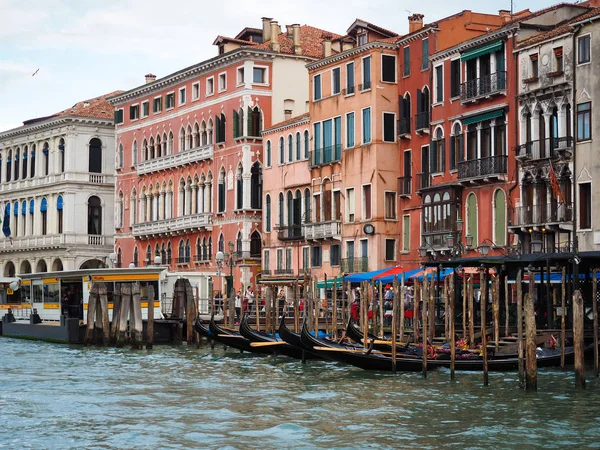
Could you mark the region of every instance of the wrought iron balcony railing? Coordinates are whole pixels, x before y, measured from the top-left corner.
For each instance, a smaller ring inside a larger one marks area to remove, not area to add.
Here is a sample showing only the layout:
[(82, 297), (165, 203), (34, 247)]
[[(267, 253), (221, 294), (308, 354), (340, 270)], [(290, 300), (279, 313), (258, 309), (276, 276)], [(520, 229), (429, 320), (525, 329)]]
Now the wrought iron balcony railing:
[(356, 257), (354, 258), (346, 258), (341, 260), (341, 268), (342, 272), (347, 273), (364, 273), (368, 271), (368, 257)]
[(403, 177), (399, 177), (398, 180), (398, 194), (401, 196), (407, 196), (411, 194), (412, 192), (412, 177), (410, 176), (407, 176)]
[(426, 172), (419, 172), (421, 173), (417, 173), (417, 189), (418, 191), (424, 189), (429, 188), (431, 185), (432, 178), (430, 173)]
[(278, 239), (281, 241), (287, 241), (300, 240), (304, 238), (303, 228), (302, 225), (278, 225), (276, 227), (278, 235)]
[(572, 203), (564, 203), (552, 202), (546, 204), (522, 206), (513, 208), (513, 212), (511, 220), (511, 226), (528, 226), (559, 223), (570, 223), (573, 219), (573, 207)]
[(398, 120), (397, 123), (398, 135), (400, 136), (404, 136), (411, 133), (411, 119), (410, 117), (408, 118), (403, 118)]
[(310, 155), (310, 166), (314, 167), (341, 161), (342, 153), (342, 144), (337, 144), (335, 145), (313, 150)]
[(476, 99), (480, 97), (490, 96), (506, 90), (507, 80), (506, 71), (501, 71), (491, 74), (482, 76), (479, 78), (469, 80), (461, 84), (461, 101), (468, 101)]
[(415, 130), (418, 132), (422, 130), (429, 129), (430, 121), (429, 111), (422, 111), (424, 112), (420, 112), (415, 115)]
[(571, 149), (573, 144), (573, 138), (569, 136), (557, 138), (549, 138), (527, 142), (515, 147), (516, 152), (516, 156), (525, 159), (534, 160), (558, 157), (560, 151)]
[(506, 174), (508, 171), (508, 157), (504, 154), (465, 161), (458, 162), (458, 179), (473, 178), (484, 178), (493, 175)]

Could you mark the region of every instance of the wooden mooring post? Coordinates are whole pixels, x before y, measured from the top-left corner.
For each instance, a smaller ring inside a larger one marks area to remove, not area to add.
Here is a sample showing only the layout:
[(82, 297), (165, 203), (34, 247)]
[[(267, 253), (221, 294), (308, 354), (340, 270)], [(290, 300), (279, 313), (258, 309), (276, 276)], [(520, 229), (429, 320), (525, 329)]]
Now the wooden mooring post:
[(418, 278), (415, 278), (413, 286), (414, 288), (414, 292), (413, 299), (414, 297), (413, 318), (413, 340), (416, 345), (419, 341), (419, 324), (420, 306), (421, 290), (421, 286)]
[(338, 319), (337, 296), (337, 281), (338, 279), (336, 275), (334, 278), (332, 289), (332, 310), (331, 314), (332, 318), (332, 333), (333, 339), (337, 339), (338, 331)]
[(473, 276), (470, 276), (468, 283), (468, 309), (469, 331), (469, 343), (471, 346), (475, 346), (474, 318), (475, 314), (474, 305), (474, 283)]
[(592, 295), (593, 309), (593, 318), (594, 354), (594, 373), (595, 377), (599, 377), (599, 355), (598, 342), (599, 338), (598, 323), (598, 315), (597, 292), (597, 278), (598, 270), (594, 269), (592, 274), (593, 276), (593, 291)]
[(462, 287), (462, 339), (466, 342), (470, 342), (469, 338), (467, 334), (467, 306), (468, 292), (467, 287), (468, 285), (466, 275), (463, 268)]
[(504, 288), (505, 310), (505, 331), (504, 329), (505, 336), (509, 336), (509, 290), (508, 277), (505, 272), (504, 277)]
[[(154, 340), (154, 301), (155, 295), (154, 290), (154, 286), (150, 285), (146, 289), (148, 301), (147, 325), (146, 332), (146, 349), (152, 349)], [(193, 324), (191, 326), (193, 329)]]
[(363, 331), (364, 336), (363, 340), (365, 349), (369, 346), (368, 339), (369, 330), (368, 317), (368, 306), (369, 296), (368, 292), (370, 287), (367, 281), (362, 282), (361, 296), (361, 300), (360, 304), (361, 308), (361, 324)]
[(536, 333), (535, 314), (532, 293), (525, 294), (524, 306), (525, 322), (526, 348), (526, 355), (525, 359), (526, 367), (525, 386), (527, 390), (537, 390), (537, 370), (536, 349), (536, 345), (535, 341)]
[[(213, 282), (213, 278), (209, 276), (208, 283), (208, 294), (209, 300), (211, 303), (211, 317), (214, 317), (215, 311), (214, 290)], [(212, 339), (210, 339), (210, 343), (211, 349), (214, 349), (215, 345), (215, 341)]]
[(448, 343), (449, 335), (449, 302), (448, 297), (449, 287), (448, 289), (449, 276), (444, 277), (443, 299), (444, 297), (444, 338)]
[(378, 289), (379, 297), (379, 308), (378, 312), (380, 325), (379, 332), (379, 336), (382, 340), (384, 337), (384, 315), (383, 302), (384, 298), (383, 293), (383, 285), (381, 281), (379, 281), (379, 291)]
[(401, 275), (401, 279), (400, 290), (401, 293), (400, 298), (400, 302), (399, 306), (400, 314), (399, 321), (400, 319), (400, 326), (399, 337), (401, 341), (404, 341), (405, 329), (405, 303), (406, 299), (405, 276), (405, 272), (403, 271)]
[(560, 337), (561, 355), (561, 359), (560, 366), (563, 370), (565, 367), (565, 356), (566, 334), (566, 324), (565, 320), (566, 312), (566, 267), (562, 267), (561, 292), (561, 332)]
[(500, 292), (499, 285), (499, 275), (496, 275), (492, 280), (492, 310), (494, 326), (494, 343), (495, 341), (494, 350), (497, 355), (499, 348), (499, 339), (500, 341), (499, 324), (500, 320), (499, 313), (500, 307), (499, 296)]
[(517, 274), (516, 282), (517, 292), (517, 327), (518, 349), (518, 367), (520, 387), (524, 387), (524, 357), (523, 334), (523, 307), (522, 278), (522, 272), (520, 269)]
[(450, 370), (451, 380), (455, 380), (455, 369), (456, 349), (455, 326), (455, 279), (455, 273), (452, 273), (449, 277), (447, 296), (447, 302), (449, 306), (448, 316), (449, 320), (449, 337), (446, 338), (450, 340), (451, 361)]
[(424, 274), (423, 280), (422, 293), (422, 333), (423, 337), (422, 352), (422, 373), (424, 378), (428, 377), (427, 376), (427, 371), (428, 333), (428, 313), (429, 291), (430, 287), (429, 282), (427, 278), (427, 274)]
[(88, 302), (87, 323), (85, 340), (86, 344), (96, 344), (100, 343), (108, 346), (110, 334), (110, 327), (108, 319), (108, 311), (107, 290), (104, 283), (94, 283), (91, 289)]
[(487, 270), (482, 268), (480, 274), (480, 287), (481, 293), (480, 300), (481, 338), (482, 348), (483, 370), (484, 387), (489, 385), (489, 374), (487, 352), (487, 342), (486, 317), (488, 293)]
[(573, 293), (573, 333), (574, 355), (575, 383), (578, 389), (585, 389), (586, 385), (584, 359), (584, 311), (583, 298), (579, 289)]
[(292, 288), (293, 296), (293, 302), (294, 324), (294, 332), (297, 333), (299, 332), (299, 328), (300, 324), (299, 319), (299, 284), (300, 283), (296, 282), (293, 289)]

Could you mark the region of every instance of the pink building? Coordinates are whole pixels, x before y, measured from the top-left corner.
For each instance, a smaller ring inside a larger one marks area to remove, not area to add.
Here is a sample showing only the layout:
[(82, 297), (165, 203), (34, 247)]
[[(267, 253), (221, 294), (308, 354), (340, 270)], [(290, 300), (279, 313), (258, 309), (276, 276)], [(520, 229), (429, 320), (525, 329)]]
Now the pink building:
[(309, 26), (290, 25), (284, 34), (276, 21), (264, 18), (262, 29), (246, 28), (234, 38), (219, 36), (214, 43), (219, 49), (218, 56), (158, 79), (152, 75), (146, 75), (146, 83), (112, 98), (116, 111), (117, 180), (116, 185), (116, 249), (118, 264), (125, 266), (154, 264), (157, 259), (172, 270), (196, 272), (212, 275), (219, 273), (214, 256), (219, 250), (227, 254), (221, 274), (233, 273), (235, 288), (256, 283), (254, 275), (259, 271), (263, 242), (262, 219), (262, 181), (263, 163), (261, 131), (272, 123), (284, 121), (284, 110), (304, 109), (309, 97), (306, 64), (323, 56), (322, 31)]

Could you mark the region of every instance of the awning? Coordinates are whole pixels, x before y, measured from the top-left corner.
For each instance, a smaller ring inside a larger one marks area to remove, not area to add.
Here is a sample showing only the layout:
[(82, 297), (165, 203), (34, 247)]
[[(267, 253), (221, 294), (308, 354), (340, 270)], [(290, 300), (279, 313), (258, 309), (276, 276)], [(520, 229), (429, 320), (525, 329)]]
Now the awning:
[(505, 112), (503, 108), (492, 111), (476, 115), (465, 118), (461, 120), (462, 126), (480, 122), (487, 120), (498, 118), (504, 115)]
[[(394, 277), (396, 277), (397, 276), (399, 281), (401, 281), (401, 274), (389, 274), (391, 275), (386, 275), (379, 278), (375, 280), (377, 283), (380, 282), (383, 284), (388, 284), (393, 283)], [(415, 270), (404, 272), (405, 276), (405, 281), (407, 281), (412, 277), (413, 277), (418, 274), (423, 272), (423, 269), (415, 269)]]
[(488, 44), (482, 47), (479, 47), (465, 52), (461, 54), (461, 61), (467, 61), (473, 59), (501, 50), (503, 46), (503, 42), (504, 41), (500, 40), (493, 43)]
[[(416, 279), (422, 282), (425, 276), (428, 281), (437, 280), (438, 276), (437, 269), (434, 270), (428, 269), (425, 271), (421, 271), (421, 273), (413, 276), (412, 279)], [(454, 269), (450, 268), (446, 268), (441, 271), (439, 275), (440, 280), (442, 280), (447, 276), (453, 273)]]
[[(326, 288), (328, 289), (332, 289), (333, 287), (335, 277), (327, 280), (327, 284)], [(325, 288), (325, 284), (324, 280), (320, 280), (322, 281), (318, 281), (317, 286), (318, 289), (322, 289)], [(336, 288), (341, 288), (343, 280), (342, 277), (338, 277), (337, 280)]]
[(365, 281), (369, 281), (378, 275), (382, 274), (391, 269), (382, 269), (370, 272), (363, 273), (359, 273), (346, 276), (344, 279), (345, 282), (358, 283)]

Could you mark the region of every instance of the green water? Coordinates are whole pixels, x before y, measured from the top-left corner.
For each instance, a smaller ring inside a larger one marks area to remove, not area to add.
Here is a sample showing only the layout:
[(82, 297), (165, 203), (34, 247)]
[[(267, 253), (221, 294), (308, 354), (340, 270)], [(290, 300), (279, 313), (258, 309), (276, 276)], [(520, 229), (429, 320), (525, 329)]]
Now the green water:
[(515, 374), (490, 374), (490, 387), (482, 387), (482, 374), (458, 372), (456, 381), (450, 381), (448, 371), (431, 372), (425, 381), (420, 374), (379, 374), (328, 362), (301, 362), (282, 357), (256, 357), (217, 347), (159, 347), (149, 351), (78, 347), (0, 338), (0, 449), (143, 448), (258, 448), (262, 449), (307, 448), (596, 448), (600, 448), (600, 383), (589, 375), (587, 391), (575, 391), (573, 373), (556, 370), (540, 370), (538, 393), (526, 393), (520, 390)]

